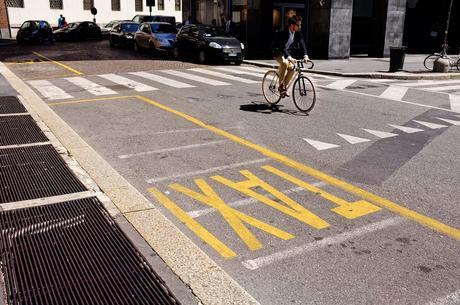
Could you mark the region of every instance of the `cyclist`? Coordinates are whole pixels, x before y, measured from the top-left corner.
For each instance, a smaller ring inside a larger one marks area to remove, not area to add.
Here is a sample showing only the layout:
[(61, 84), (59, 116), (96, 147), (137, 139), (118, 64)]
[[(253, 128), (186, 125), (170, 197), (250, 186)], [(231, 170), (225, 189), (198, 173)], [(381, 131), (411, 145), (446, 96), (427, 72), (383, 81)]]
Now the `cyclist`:
[(288, 96), (287, 91), (287, 87), (294, 74), (294, 64), (296, 59), (303, 58), (303, 60), (308, 61), (309, 59), (304, 39), (300, 29), (302, 18), (295, 16), (288, 18), (288, 29), (283, 32), (278, 33), (273, 46), (273, 51), (274, 59), (279, 63), (279, 90), (281, 95)]

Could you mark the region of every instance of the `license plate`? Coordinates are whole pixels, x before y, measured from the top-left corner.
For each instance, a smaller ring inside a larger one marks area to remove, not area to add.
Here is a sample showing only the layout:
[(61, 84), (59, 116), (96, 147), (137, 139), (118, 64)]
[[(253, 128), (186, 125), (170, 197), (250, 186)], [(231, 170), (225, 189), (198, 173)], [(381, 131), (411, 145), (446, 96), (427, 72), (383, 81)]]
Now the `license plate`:
[(237, 56), (237, 54), (235, 53), (229, 53), (228, 56)]

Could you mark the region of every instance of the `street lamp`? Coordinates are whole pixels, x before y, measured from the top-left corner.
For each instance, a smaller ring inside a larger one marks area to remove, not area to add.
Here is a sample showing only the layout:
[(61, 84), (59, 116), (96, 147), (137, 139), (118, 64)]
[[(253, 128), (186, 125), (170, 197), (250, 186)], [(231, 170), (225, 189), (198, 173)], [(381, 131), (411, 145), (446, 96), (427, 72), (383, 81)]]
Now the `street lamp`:
[(451, 0), (450, 3), (447, 19), (445, 33), (443, 48), (442, 53), (442, 57), (445, 58), (447, 57), (447, 51), (448, 43), (447, 45), (448, 39), (448, 33), (450, 21), (451, 13), (453, 2), (453, 0)]

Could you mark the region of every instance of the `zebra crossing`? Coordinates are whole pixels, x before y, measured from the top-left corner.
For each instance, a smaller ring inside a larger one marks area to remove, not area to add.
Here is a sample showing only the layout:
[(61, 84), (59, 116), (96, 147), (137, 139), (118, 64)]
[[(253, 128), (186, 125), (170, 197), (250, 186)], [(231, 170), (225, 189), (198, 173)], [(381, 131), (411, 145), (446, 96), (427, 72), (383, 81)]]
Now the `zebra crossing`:
[[(158, 90), (162, 90), (161, 86), (168, 88), (179, 89), (195, 88), (201, 86), (229, 86), (233, 84), (260, 84), (261, 80), (268, 69), (244, 66), (234, 67), (230, 66), (222, 67), (196, 68), (181, 70), (174, 70), (170, 69), (164, 70), (132, 72), (123, 73), (122, 75), (116, 74), (107, 74), (61, 78), (50, 80), (32, 80), (27, 83), (32, 87), (44, 98), (48, 100), (62, 100), (74, 98), (74, 94), (83, 91), (95, 96), (107, 96), (120, 94), (114, 88), (115, 86), (119, 90), (133, 90), (137, 92), (149, 92)], [(314, 78), (323, 79), (322, 75)], [(329, 80), (329, 77), (323, 77)]]
[[(412, 134), (432, 129), (433, 130), (445, 128), (452, 126), (460, 126), (460, 114), (455, 116), (459, 118), (459, 120), (448, 119), (439, 117), (433, 118), (447, 124), (443, 124), (417, 120), (412, 120), (410, 121), (420, 125), (420, 128), (411, 127), (392, 124), (387, 124), (388, 126), (407, 134)], [(375, 130), (364, 128), (359, 129), (375, 137), (372, 139), (366, 138), (340, 133), (335, 134), (348, 143), (354, 145), (362, 143), (371, 142), (377, 140), (396, 137), (400, 136), (399, 133), (377, 130)], [(343, 143), (331, 143), (309, 138), (302, 139), (312, 147), (319, 151), (342, 147)]]
[(396, 101), (405, 101), (412, 102), (407, 96), (411, 94), (411, 90), (416, 90), (441, 94), (440, 99), (445, 98), (450, 105), (449, 110), (460, 112), (460, 79), (444, 80), (420, 80), (413, 82), (409, 81), (393, 80), (371, 79), (367, 80), (351, 79), (340, 80), (336, 80), (325, 86), (326, 88), (338, 90), (350, 90), (354, 88), (352, 86), (359, 82), (366, 82), (377, 83), (386, 86), (385, 90), (378, 95), (379, 97)]

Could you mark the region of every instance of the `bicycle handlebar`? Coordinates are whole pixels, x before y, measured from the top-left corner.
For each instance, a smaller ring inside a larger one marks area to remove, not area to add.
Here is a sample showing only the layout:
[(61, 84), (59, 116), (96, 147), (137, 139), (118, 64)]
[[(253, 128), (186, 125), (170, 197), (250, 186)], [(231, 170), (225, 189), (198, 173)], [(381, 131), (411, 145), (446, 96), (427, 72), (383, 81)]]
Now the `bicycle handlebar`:
[(314, 62), (310, 60), (309, 59), (306, 63), (304, 60), (294, 60), (293, 64), (294, 63), (297, 67), (297, 68), (302, 69), (305, 67), (304, 64), (306, 64), (306, 67), (308, 69), (313, 69), (314, 65)]

